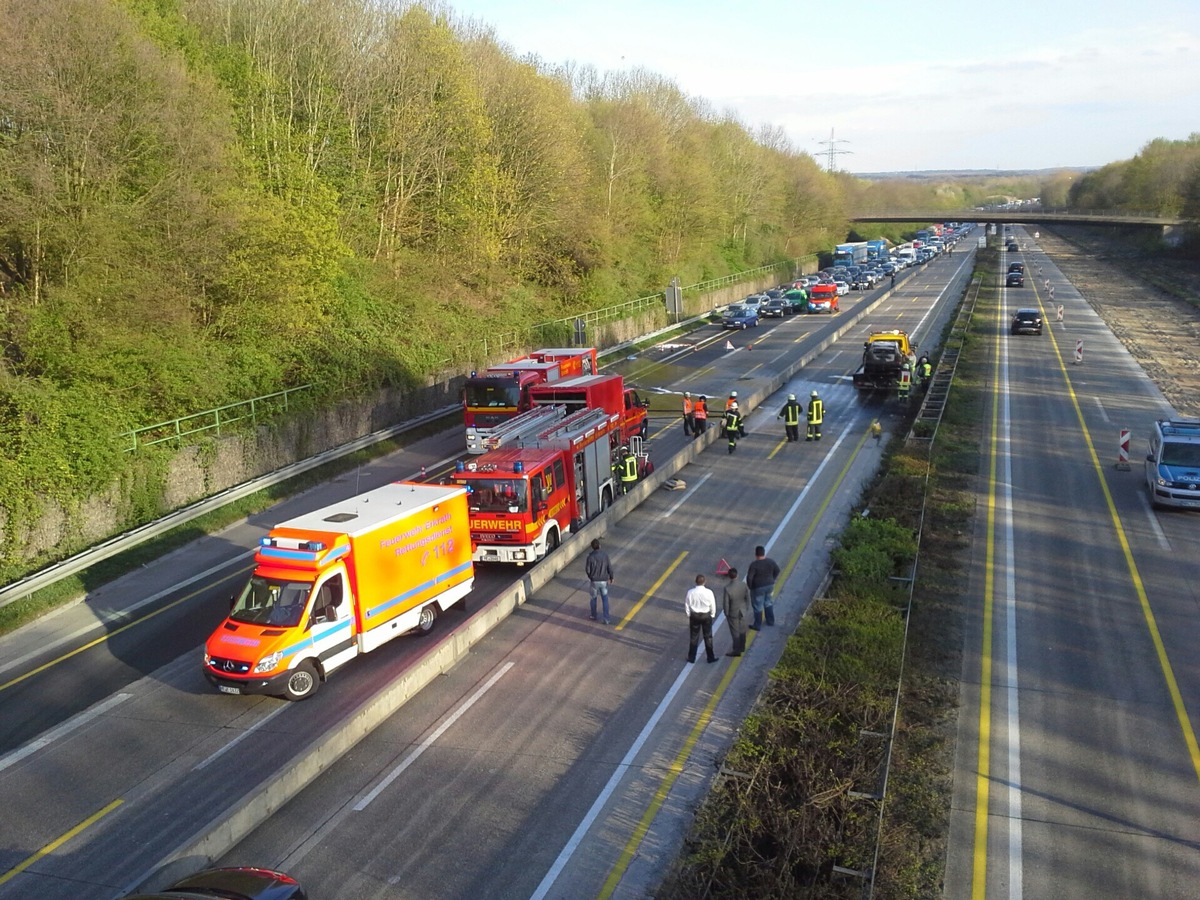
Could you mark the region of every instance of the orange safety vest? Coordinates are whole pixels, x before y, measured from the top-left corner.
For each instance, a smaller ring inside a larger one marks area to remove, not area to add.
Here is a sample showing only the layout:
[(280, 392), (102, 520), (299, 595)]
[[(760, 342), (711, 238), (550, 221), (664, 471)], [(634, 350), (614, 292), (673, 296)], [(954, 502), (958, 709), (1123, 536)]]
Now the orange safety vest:
[(689, 398), (684, 398), (683, 403), (683, 414), (686, 416), (693, 413), (694, 407), (693, 401)]
[(696, 402), (694, 410), (694, 416), (696, 419), (707, 420), (707, 408), (706, 403), (698, 401)]

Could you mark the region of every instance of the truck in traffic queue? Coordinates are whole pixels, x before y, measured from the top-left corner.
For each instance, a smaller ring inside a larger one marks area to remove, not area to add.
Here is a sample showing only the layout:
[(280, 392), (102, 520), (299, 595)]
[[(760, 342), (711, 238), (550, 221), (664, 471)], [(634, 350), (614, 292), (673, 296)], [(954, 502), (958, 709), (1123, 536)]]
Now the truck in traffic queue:
[(564, 406), (569, 415), (584, 409), (601, 409), (608, 413), (617, 413), (620, 417), (620, 443), (627, 443), (632, 436), (646, 437), (648, 429), (648, 401), (642, 401), (635, 389), (626, 387), (622, 376), (618, 374), (582, 376), (534, 386), (530, 391), (531, 403), (535, 407), (547, 405)]
[(506, 421), (531, 408), (529, 390), (535, 385), (577, 376), (594, 374), (598, 369), (596, 348), (547, 348), (490, 368), (481, 373), (472, 373), (464, 385), (463, 398), (467, 451), (474, 454), (486, 452), (484, 440), (492, 431)]
[(354, 658), (406, 633), (428, 634), (441, 612), (464, 600), (475, 583), (466, 492), (463, 487), (397, 482), (281, 523), (260, 540), (251, 577), (242, 592), (233, 599), (230, 613), (206, 641), (203, 663), (204, 675), (220, 691), (233, 694), (269, 694), (297, 701), (312, 695), (329, 674)]
[(490, 452), (477, 459), (457, 463), (452, 482), (467, 489), (472, 557), (476, 562), (534, 563), (559, 546), (563, 539), (611, 505), (617, 493), (612, 464), (620, 444), (620, 415), (595, 408), (581, 410), (536, 437)]
[(863, 362), (852, 376), (854, 386), (861, 392), (895, 390), (899, 384), (903, 368), (906, 363), (911, 367), (914, 361), (910, 340), (906, 332), (898, 330), (873, 332), (864, 343)]
[(812, 313), (824, 312), (835, 313), (839, 310), (839, 298), (836, 285), (831, 283), (819, 283), (809, 288), (807, 303), (807, 312)]

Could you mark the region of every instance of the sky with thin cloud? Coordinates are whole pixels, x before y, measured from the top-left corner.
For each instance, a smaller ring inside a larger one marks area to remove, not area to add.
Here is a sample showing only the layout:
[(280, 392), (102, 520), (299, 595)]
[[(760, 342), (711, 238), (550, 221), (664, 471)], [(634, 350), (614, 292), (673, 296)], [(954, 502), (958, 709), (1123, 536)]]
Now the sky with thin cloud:
[(548, 64), (574, 63), (604, 72), (643, 68), (665, 77), (718, 112), (731, 112), (752, 130), (762, 125), (782, 127), (793, 147), (827, 163), (826, 149), (832, 134), (838, 169), (858, 173), (921, 170), (1015, 170), (1097, 166), (1131, 157), (1155, 137), (1179, 140), (1200, 132), (1200, 0), (1152, 0), (1140, 4), (1110, 0), (1003, 0), (997, 3), (908, 4), (903, 2), (800, 0), (605, 0), (446, 0), (448, 9), (485, 25), (517, 56), (535, 55)]

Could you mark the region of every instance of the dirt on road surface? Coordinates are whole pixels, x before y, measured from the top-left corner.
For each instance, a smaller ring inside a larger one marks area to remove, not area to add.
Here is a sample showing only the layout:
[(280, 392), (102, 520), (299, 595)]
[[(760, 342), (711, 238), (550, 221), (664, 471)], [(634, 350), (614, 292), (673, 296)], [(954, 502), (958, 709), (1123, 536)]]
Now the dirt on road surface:
[[(1062, 229), (1060, 234), (1051, 233), (1042, 225), (1037, 243), (1096, 311), (1153, 380), (1180, 416), (1200, 417), (1200, 265), (1163, 260), (1129, 252), (1122, 245), (1086, 232), (1075, 233)], [(1147, 280), (1147, 275), (1170, 288), (1157, 287)]]

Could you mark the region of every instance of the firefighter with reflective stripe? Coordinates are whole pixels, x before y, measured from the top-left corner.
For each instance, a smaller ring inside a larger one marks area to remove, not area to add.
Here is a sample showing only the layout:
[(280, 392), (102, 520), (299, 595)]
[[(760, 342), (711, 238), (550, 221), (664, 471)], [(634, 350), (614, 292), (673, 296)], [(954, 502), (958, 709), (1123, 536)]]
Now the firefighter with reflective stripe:
[(728, 451), (731, 455), (736, 448), (737, 439), (744, 434), (743, 428), (744, 428), (738, 405), (735, 401), (731, 407), (725, 412), (724, 425), (725, 433), (728, 439)]
[(921, 379), (923, 391), (927, 391), (930, 383), (932, 372), (932, 366), (928, 358), (926, 357), (919, 370), (919, 374)]
[(798, 429), (802, 412), (802, 406), (797, 402), (795, 394), (793, 393), (788, 395), (787, 401), (777, 416), (784, 419), (787, 442), (798, 442)]
[(695, 406), (692, 400), (689, 392), (684, 392), (683, 399), (683, 428), (685, 437), (693, 436), (695, 432), (695, 420), (694, 416)]
[(816, 390), (812, 390), (807, 415), (807, 432), (806, 441), (821, 440), (821, 427), (824, 415), (824, 408), (823, 403)]
[(619, 467), (619, 471), (622, 493), (627, 494), (633, 489), (638, 479), (638, 460), (630, 451), (628, 447), (622, 447)]

